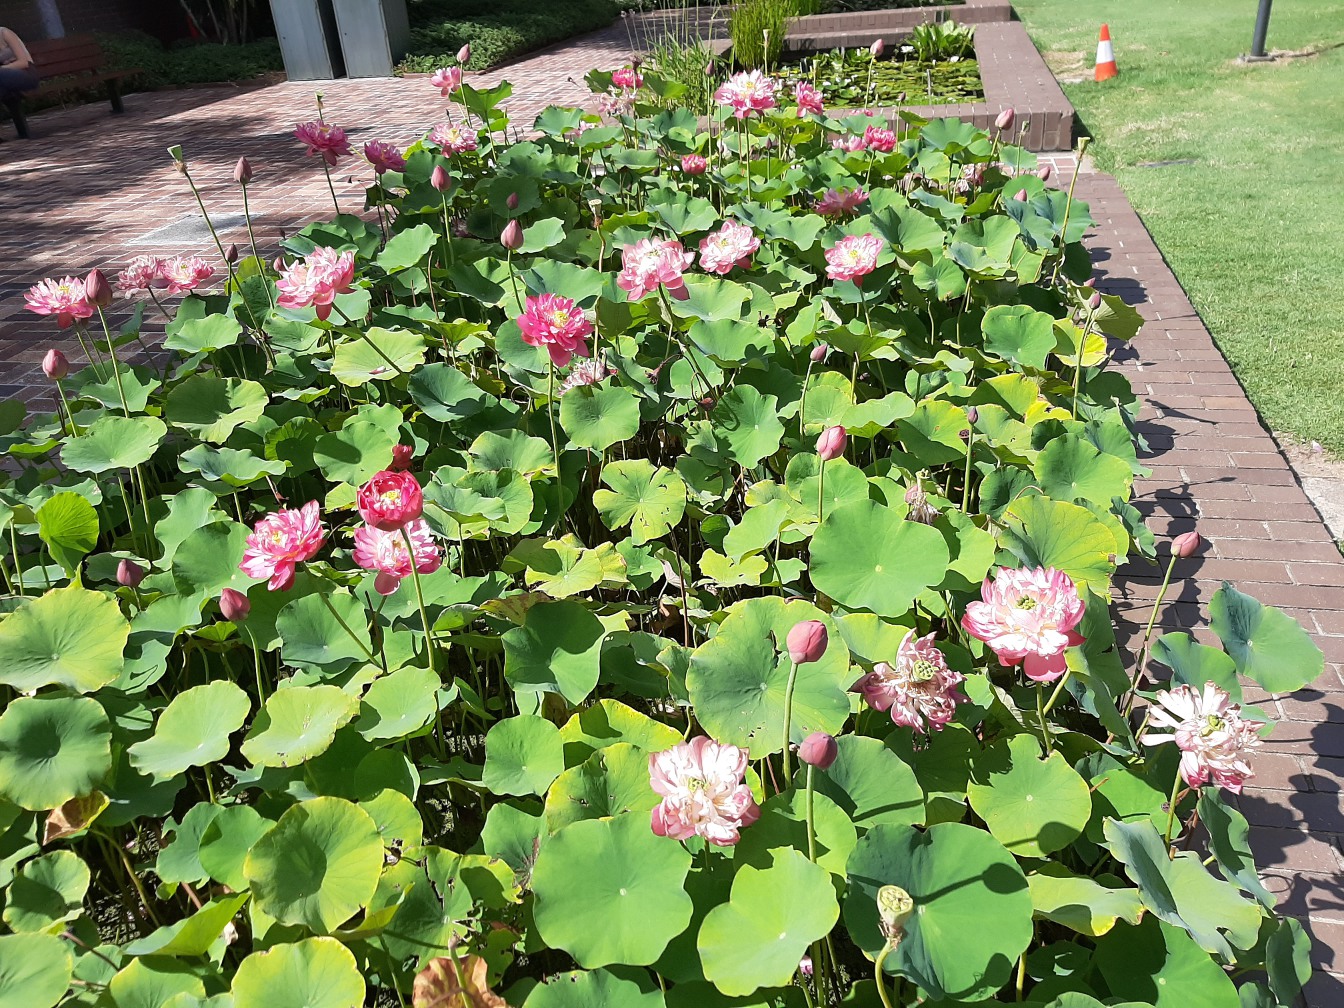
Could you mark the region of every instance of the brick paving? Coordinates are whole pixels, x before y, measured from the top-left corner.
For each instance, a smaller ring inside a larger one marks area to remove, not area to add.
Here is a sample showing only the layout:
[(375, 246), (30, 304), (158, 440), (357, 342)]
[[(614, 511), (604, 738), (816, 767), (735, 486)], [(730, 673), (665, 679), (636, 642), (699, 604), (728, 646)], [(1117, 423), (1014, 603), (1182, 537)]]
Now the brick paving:
[[(1089, 238), (1102, 290), (1122, 295), (1141, 309), (1147, 324), (1117, 360), (1145, 401), (1140, 427), (1151, 451), (1143, 458), (1153, 474), (1136, 485), (1137, 504), (1160, 539), (1197, 527), (1209, 543), (1199, 556), (1180, 562), (1159, 623), (1165, 629), (1190, 628), (1207, 640), (1203, 607), (1223, 579), (1293, 615), (1311, 632), (1326, 654), (1327, 670), (1315, 687), (1290, 698), (1251, 696), (1282, 720), (1256, 762), (1258, 777), (1241, 798), (1256, 853), (1285, 912), (1301, 917), (1314, 940), (1309, 1008), (1344, 1005), (1344, 802), (1344, 565), (1322, 522), (1139, 219), (1112, 178), (1083, 169), (1077, 189), (1099, 223)], [(44, 276), (117, 268), (137, 253), (212, 253), (210, 238), (159, 245), (143, 236), (196, 210), (164, 147), (181, 142), (213, 216), (241, 210), (231, 168), (243, 153), (259, 170), (250, 192), (260, 242), (272, 247), (282, 231), (331, 213), (324, 175), (289, 135), (295, 121), (312, 117), (313, 83), (284, 83), (256, 90), (213, 89), (129, 96), (125, 117), (110, 118), (100, 104), (35, 115), (33, 142), (0, 144), (0, 396), (48, 397), (38, 364), (47, 347), (58, 344), (75, 358), (79, 348), (23, 308), (22, 291)], [(487, 86), (507, 77), (516, 87), (509, 107), (520, 124), (546, 104), (583, 101), (586, 69), (622, 63), (631, 46), (620, 24), (488, 74), (472, 76)], [(425, 79), (328, 82), (322, 85), (328, 120), (350, 128), (353, 142), (379, 138), (409, 143), (442, 115), (443, 106)], [(1151, 613), (1162, 570), (1133, 561), (1122, 568), (1114, 595), (1121, 639), (1133, 638)], [(343, 208), (358, 209), (370, 169), (344, 169), (334, 181)], [(1076, 163), (1071, 153), (1048, 156), (1063, 179)], [(222, 238), (242, 244), (246, 234), (235, 228)]]

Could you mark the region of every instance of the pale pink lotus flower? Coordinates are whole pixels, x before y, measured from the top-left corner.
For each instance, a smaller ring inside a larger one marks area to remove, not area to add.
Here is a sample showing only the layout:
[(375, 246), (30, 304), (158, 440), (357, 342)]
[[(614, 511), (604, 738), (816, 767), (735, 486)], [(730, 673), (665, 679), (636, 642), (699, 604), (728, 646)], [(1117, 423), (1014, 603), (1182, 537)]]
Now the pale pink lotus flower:
[(847, 429), (842, 425), (834, 425), (824, 430), (817, 440), (816, 449), (821, 461), (829, 461), (843, 456), (847, 443)]
[(797, 107), (797, 116), (801, 117), (808, 113), (823, 115), (825, 111), (822, 92), (809, 82), (803, 81), (797, 84), (794, 91), (794, 95)]
[[(442, 564), (442, 552), (433, 538), (428, 525), (422, 518), (416, 518), (394, 532), (366, 525), (355, 531), (353, 557), (357, 565), (364, 569), (378, 571), (374, 587), (380, 595), (389, 595), (396, 591), (403, 579), (411, 575), (412, 569), (419, 574), (431, 574)], [(407, 546), (406, 535), (410, 540), (413, 550)]]
[(334, 167), (342, 156), (348, 156), (352, 153), (345, 130), (318, 120), (314, 120), (296, 125), (294, 136), (306, 145), (306, 156), (319, 155), (330, 166)]
[(306, 258), (283, 269), (277, 283), (277, 289), (280, 293), (276, 303), (281, 307), (295, 309), (312, 306), (320, 320), (326, 320), (331, 312), (335, 296), (351, 290), (354, 277), (354, 251), (339, 252), (329, 247), (316, 247)]
[(598, 360), (584, 360), (574, 364), (569, 373), (562, 382), (560, 387), (562, 394), (574, 388), (599, 384), (615, 372), (603, 362)]
[(760, 811), (744, 779), (748, 761), (748, 751), (732, 745), (721, 744), (705, 736), (698, 736), (690, 741), (649, 756), (650, 785), (663, 799), (651, 814), (651, 827), (656, 835), (686, 840), (698, 834), (716, 846), (731, 846), (740, 840), (740, 829), (759, 819)]
[(58, 382), (66, 377), (69, 371), (69, 361), (59, 349), (51, 348), (44, 355), (41, 366), (44, 374), (47, 378)]
[(750, 258), (759, 248), (761, 243), (750, 228), (733, 220), (725, 220), (721, 228), (701, 240), (699, 247), (700, 266), (708, 272), (726, 276), (735, 266), (750, 266)]
[(612, 84), (623, 89), (637, 89), (643, 86), (644, 79), (641, 73), (632, 67), (624, 67), (612, 73)]
[(460, 66), (458, 67), (440, 68), (432, 74), (429, 81), (432, 86), (439, 89), (441, 96), (447, 97), (461, 86), (463, 78), (463, 72)]
[(443, 152), (450, 154), (459, 154), (476, 150), (478, 146), (478, 139), (476, 133), (472, 130), (446, 123), (442, 123), (434, 126), (429, 135), (430, 142), (440, 147)]
[(297, 564), (311, 559), (321, 548), (325, 540), (325, 530), (321, 521), (318, 501), (311, 501), (297, 509), (281, 509), (259, 520), (248, 537), (240, 568), (247, 576), (256, 579), (269, 578), (269, 590), (286, 590), (293, 584)]
[(193, 291), (214, 276), (216, 270), (204, 259), (197, 256), (180, 256), (160, 261), (159, 277), (166, 295), (175, 295)]
[(593, 325), (573, 300), (556, 294), (546, 293), (539, 296), (526, 297), (524, 313), (515, 319), (523, 333), (522, 340), (529, 345), (546, 349), (554, 366), (558, 368), (567, 366), (575, 355), (586, 358), (590, 356), (587, 339), (594, 331)]
[(714, 96), (718, 103), (731, 107), (736, 118), (745, 118), (753, 112), (762, 113), (776, 106), (776, 81), (757, 70), (736, 73), (717, 89)]
[(95, 308), (88, 300), (83, 279), (67, 276), (58, 280), (49, 278), (43, 279), (29, 289), (25, 295), (26, 308), (40, 315), (54, 315), (59, 328), (68, 328), (73, 322), (91, 317)]
[(1149, 720), (1152, 727), (1169, 731), (1147, 730), (1139, 739), (1145, 746), (1174, 741), (1181, 750), (1180, 774), (1189, 786), (1198, 788), (1209, 782), (1239, 794), (1244, 782), (1254, 775), (1246, 756), (1263, 743), (1258, 733), (1265, 723), (1243, 718), (1240, 706), (1232, 702), (1229, 694), (1211, 681), (1206, 683), (1201, 694), (1190, 685), (1180, 685), (1168, 691), (1159, 692), (1149, 712)]
[(814, 211), (824, 216), (833, 217), (847, 215), (853, 213), (868, 200), (868, 193), (862, 188), (849, 189), (845, 188), (831, 188), (813, 206)]
[(707, 161), (703, 156), (696, 154), (689, 154), (682, 156), (680, 164), (683, 173), (689, 175), (696, 176), (704, 174), (707, 169)]
[(912, 630), (907, 632), (900, 643), (894, 664), (879, 662), (853, 686), (875, 710), (889, 711), (893, 723), (923, 733), (941, 729), (954, 718), (957, 705), (968, 700), (959, 688), (966, 679), (963, 675), (948, 668), (943, 654), (934, 644), (934, 634), (918, 638)]
[(609, 93), (598, 96), (597, 103), (599, 114), (610, 117), (617, 117), (631, 114), (634, 110), (635, 100), (633, 93), (623, 91), (613, 94)]
[(157, 287), (165, 286), (162, 276), (162, 261), (159, 256), (143, 255), (133, 258), (117, 275), (116, 286), (123, 296), (129, 298)]
[(366, 143), (363, 148), (364, 157), (374, 169), (376, 174), (381, 174), (387, 171), (402, 171), (406, 165), (405, 158), (400, 150), (390, 142), (378, 140), (373, 140)]
[(895, 132), (889, 129), (871, 126), (866, 127), (862, 138), (865, 148), (883, 153), (890, 153), (894, 151), (898, 141)]
[(832, 149), (845, 151), (850, 153), (854, 153), (862, 151), (866, 149), (866, 142), (863, 135), (853, 134), (843, 137), (834, 137), (831, 144)]
[(969, 603), (961, 624), (968, 633), (989, 645), (1003, 665), (1023, 664), (1025, 675), (1036, 682), (1053, 682), (1066, 671), (1065, 649), (1082, 643), (1084, 639), (1075, 629), (1084, 616), (1085, 605), (1068, 575), (1055, 568), (1018, 568), (1000, 568), (994, 580), (986, 579), (981, 589), (981, 600)]
[(857, 284), (861, 283), (862, 277), (876, 269), (877, 261), (886, 244), (881, 238), (871, 233), (860, 236), (846, 236), (825, 252), (828, 277), (834, 280), (852, 280)]
[(650, 238), (641, 240), (632, 245), (623, 246), (622, 269), (617, 280), (617, 286), (628, 292), (630, 301), (639, 300), (661, 286), (665, 287), (669, 295), (678, 300), (684, 300), (689, 297), (682, 271), (694, 260), (694, 254), (686, 251), (677, 240), (659, 240)]

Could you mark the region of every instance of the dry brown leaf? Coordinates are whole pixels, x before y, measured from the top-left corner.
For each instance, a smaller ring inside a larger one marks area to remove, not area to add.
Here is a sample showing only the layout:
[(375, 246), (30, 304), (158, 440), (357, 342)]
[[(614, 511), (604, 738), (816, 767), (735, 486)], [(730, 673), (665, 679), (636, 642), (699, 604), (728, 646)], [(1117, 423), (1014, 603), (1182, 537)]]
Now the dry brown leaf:
[(487, 963), (482, 957), (467, 954), (456, 962), (448, 957), (439, 957), (431, 960), (416, 976), (413, 987), (413, 1008), (509, 1008), (505, 1000), (489, 988)]
[(109, 804), (108, 798), (101, 792), (95, 791), (88, 795), (71, 799), (49, 813), (45, 825), (42, 842), (44, 846), (73, 835), (87, 828)]

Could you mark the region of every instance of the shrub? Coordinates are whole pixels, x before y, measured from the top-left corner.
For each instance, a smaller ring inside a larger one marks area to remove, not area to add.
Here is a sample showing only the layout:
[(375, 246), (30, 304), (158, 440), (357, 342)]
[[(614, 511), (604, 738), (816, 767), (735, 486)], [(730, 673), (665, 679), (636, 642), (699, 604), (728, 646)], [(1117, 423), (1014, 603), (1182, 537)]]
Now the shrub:
[(145, 72), (132, 79), (132, 85), (152, 89), (176, 87), (191, 84), (242, 81), (284, 68), (277, 39), (269, 38), (241, 44), (202, 43), (166, 49), (152, 37), (138, 32), (98, 35), (109, 66), (115, 69), (140, 68)]
[(412, 27), (410, 51), (400, 68), (406, 72), (426, 72), (445, 65), (455, 65), (456, 52), (466, 43), (473, 48), (469, 69), (484, 69), (526, 52), (575, 35), (607, 26), (619, 15), (619, 9), (614, 0), (562, 0), (541, 4), (528, 0), (500, 0), (488, 3), (435, 0), (411, 0), (409, 6)]
[(800, 12), (798, 0), (744, 0), (732, 9), (729, 24), (729, 34), (733, 44), (732, 50), (734, 62), (744, 69), (766, 68), (777, 63), (784, 44), (789, 20)]

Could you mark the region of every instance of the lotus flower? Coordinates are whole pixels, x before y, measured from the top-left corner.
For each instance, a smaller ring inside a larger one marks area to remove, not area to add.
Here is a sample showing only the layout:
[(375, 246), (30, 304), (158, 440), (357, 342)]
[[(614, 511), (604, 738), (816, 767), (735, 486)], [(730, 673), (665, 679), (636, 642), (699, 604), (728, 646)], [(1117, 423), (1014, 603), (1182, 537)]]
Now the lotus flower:
[(799, 746), (798, 753), (800, 761), (823, 770), (829, 769), (834, 763), (838, 756), (838, 747), (836, 739), (832, 735), (818, 731), (808, 735)]
[(1258, 731), (1265, 723), (1242, 718), (1240, 706), (1233, 703), (1229, 694), (1211, 682), (1206, 682), (1202, 693), (1187, 685), (1179, 685), (1171, 690), (1158, 693), (1150, 710), (1150, 722), (1153, 727), (1170, 731), (1147, 730), (1139, 739), (1148, 746), (1173, 740), (1181, 751), (1180, 774), (1187, 784), (1196, 788), (1210, 782), (1239, 794), (1244, 782), (1254, 775), (1246, 758), (1250, 751), (1262, 744)]
[(981, 600), (969, 603), (961, 624), (971, 635), (988, 644), (1004, 665), (1023, 664), (1025, 674), (1035, 682), (1052, 682), (1066, 671), (1065, 649), (1083, 642), (1083, 637), (1074, 630), (1084, 615), (1085, 607), (1072, 580), (1064, 573), (1053, 568), (1015, 569), (1001, 568), (994, 580), (986, 579), (982, 587)]
[(733, 115), (738, 118), (745, 118), (753, 112), (762, 113), (776, 106), (776, 81), (757, 70), (736, 73), (717, 89), (714, 96), (716, 101), (733, 109)]
[(26, 307), (39, 315), (55, 315), (59, 328), (68, 328), (74, 321), (89, 318), (94, 312), (94, 306), (88, 301), (83, 281), (74, 277), (67, 276), (58, 280), (44, 279), (29, 289), (25, 295)]
[(462, 69), (460, 67), (441, 68), (435, 71), (430, 78), (430, 84), (439, 89), (441, 96), (447, 97), (461, 86), (463, 75)]
[(855, 134), (844, 137), (836, 137), (832, 139), (832, 149), (841, 150), (852, 153), (866, 149), (866, 142), (864, 136)]
[(251, 182), (254, 174), (253, 168), (249, 160), (245, 156), (241, 156), (238, 160), (235, 166), (234, 177), (235, 182), (245, 186)]
[(111, 304), (114, 298), (113, 290), (104, 273), (99, 269), (93, 269), (86, 276), (84, 285), (87, 300), (97, 308), (106, 308)]
[(794, 91), (794, 96), (797, 107), (797, 115), (801, 117), (808, 113), (823, 115), (825, 111), (822, 92), (810, 83), (804, 81), (797, 84)]
[(1198, 550), (1202, 542), (1201, 538), (1196, 531), (1190, 531), (1176, 536), (1172, 543), (1172, 554), (1180, 558), (1189, 558)]
[(48, 350), (44, 356), (41, 365), (44, 375), (51, 380), (59, 381), (65, 378), (69, 370), (69, 361), (61, 351), (53, 348)]
[(221, 593), (218, 604), (222, 615), (226, 620), (236, 623), (246, 619), (250, 612), (251, 606), (248, 597), (243, 593), (231, 588), (225, 588)]
[(421, 517), (423, 510), (423, 495), (421, 487), (413, 475), (405, 471), (383, 470), (375, 475), (357, 491), (357, 506), (360, 514), (368, 525), (382, 531), (394, 531)]
[(414, 454), (414, 445), (397, 444), (393, 447), (391, 460), (388, 466), (389, 470), (396, 472), (408, 471), (412, 466)]
[[(442, 554), (425, 520), (418, 518), (393, 531), (367, 525), (354, 532), (354, 560), (362, 569), (379, 571), (375, 581), (375, 590), (381, 595), (389, 595), (396, 591), (404, 577), (411, 576), (413, 563), (415, 573), (428, 574), (438, 569), (442, 561)], [(408, 536), (413, 550), (407, 544)]]
[(868, 194), (863, 188), (847, 189), (840, 189), (832, 188), (825, 193), (822, 198), (814, 204), (813, 209), (821, 215), (831, 217), (846, 215), (855, 212), (868, 198)]
[(351, 291), (354, 275), (354, 251), (339, 252), (332, 248), (318, 246), (302, 261), (283, 269), (276, 288), (280, 292), (277, 302), (279, 306), (292, 309), (313, 306), (319, 319), (324, 320), (330, 316), (335, 296)]
[(995, 119), (995, 128), (1001, 131), (1011, 130), (1015, 121), (1015, 110), (1011, 107), (1001, 111)]
[(587, 339), (594, 331), (593, 325), (572, 299), (548, 293), (526, 298), (524, 312), (516, 321), (523, 333), (523, 341), (531, 346), (545, 347), (554, 366), (558, 368), (568, 365), (574, 356), (590, 357)]
[(965, 676), (948, 668), (942, 653), (934, 644), (934, 634), (916, 638), (914, 630), (907, 632), (900, 644), (894, 665), (881, 661), (855, 684), (854, 690), (861, 693), (868, 704), (878, 711), (889, 711), (894, 724), (913, 728), (917, 733), (942, 729), (954, 716), (957, 704), (968, 700), (959, 690)]
[(598, 360), (585, 360), (575, 364), (561, 384), (561, 394), (577, 387), (596, 385), (606, 379), (611, 372), (605, 364)]
[(305, 145), (307, 156), (318, 155), (331, 167), (335, 167), (341, 157), (351, 155), (351, 150), (346, 133), (343, 129), (315, 120), (296, 125), (293, 135)]
[(379, 140), (374, 140), (366, 143), (363, 148), (364, 155), (374, 169), (376, 174), (381, 174), (387, 171), (402, 171), (406, 165), (405, 157), (396, 146), (388, 142)]
[(749, 266), (750, 256), (760, 248), (760, 241), (749, 227), (732, 220), (726, 220), (721, 227), (700, 242), (700, 266), (708, 272), (725, 275), (736, 266)]
[(121, 559), (118, 564), (116, 575), (117, 583), (122, 586), (136, 588), (142, 583), (146, 575), (146, 570), (133, 560)]
[(215, 270), (205, 259), (197, 256), (183, 257), (179, 256), (160, 262), (159, 278), (167, 295), (174, 295), (193, 291), (214, 276)]
[(740, 829), (756, 821), (761, 813), (743, 779), (748, 761), (747, 751), (732, 745), (720, 744), (704, 735), (649, 756), (650, 785), (663, 799), (652, 812), (651, 823), (654, 834), (681, 840), (697, 835), (718, 846), (731, 846), (740, 839)]
[(450, 154), (459, 154), (476, 150), (478, 146), (478, 138), (474, 131), (450, 124), (437, 124), (430, 132), (429, 137), (430, 142), (440, 147), (443, 152)]
[(693, 253), (688, 253), (678, 241), (670, 240), (644, 239), (623, 248), (622, 261), (623, 267), (617, 279), (617, 285), (628, 292), (630, 300), (639, 300), (661, 286), (665, 287), (669, 295), (680, 301), (689, 297), (682, 271), (694, 258)]
[(623, 89), (637, 89), (643, 86), (644, 78), (635, 68), (626, 67), (615, 71), (612, 75), (612, 84)]
[(798, 665), (813, 663), (821, 659), (828, 646), (828, 632), (825, 624), (817, 620), (808, 620), (797, 623), (788, 633), (786, 639), (786, 649), (792, 662)]
[(863, 136), (864, 147), (882, 153), (890, 153), (895, 150), (898, 140), (895, 132), (890, 129), (871, 126), (866, 127)]
[(817, 452), (822, 462), (828, 461), (839, 457), (844, 454), (847, 441), (847, 432), (845, 426), (837, 425), (825, 429), (819, 437), (816, 443)]
[(440, 192), (445, 192), (451, 188), (452, 183), (447, 171), (442, 165), (436, 165), (431, 174), (430, 181), (433, 188)]
[(162, 273), (162, 261), (158, 256), (143, 255), (133, 258), (117, 276), (116, 285), (123, 297), (133, 297), (139, 293), (148, 291), (153, 288), (163, 286)]
[(687, 175), (696, 176), (704, 174), (707, 169), (707, 161), (703, 156), (695, 154), (690, 154), (682, 156), (680, 164), (682, 172)]
[(851, 280), (860, 285), (862, 277), (872, 272), (885, 245), (882, 239), (870, 233), (859, 236), (846, 236), (825, 252), (828, 277), (834, 280)]
[(325, 534), (317, 501), (310, 501), (299, 509), (281, 509), (259, 520), (248, 538), (240, 568), (247, 576), (256, 579), (269, 578), (268, 590), (286, 590), (293, 584), (297, 564), (312, 558), (324, 544)]

